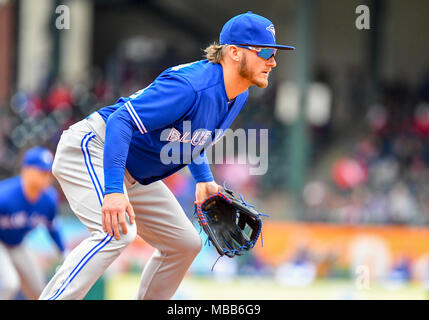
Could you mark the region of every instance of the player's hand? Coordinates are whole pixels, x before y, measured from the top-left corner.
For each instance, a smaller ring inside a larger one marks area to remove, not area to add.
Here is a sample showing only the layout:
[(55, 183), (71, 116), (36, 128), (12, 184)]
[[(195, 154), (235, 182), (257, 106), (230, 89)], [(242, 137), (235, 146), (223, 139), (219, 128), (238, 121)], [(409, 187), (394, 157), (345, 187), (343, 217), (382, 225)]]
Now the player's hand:
[(214, 181), (210, 181), (212, 182), (201, 182), (196, 184), (196, 191), (195, 195), (196, 199), (195, 203), (200, 203), (209, 196), (218, 192), (219, 192), (220, 188), (220, 186)]
[(102, 210), (102, 224), (103, 230), (109, 234), (110, 236), (114, 235), (117, 240), (120, 238), (119, 225), (121, 228), (123, 233), (127, 235), (127, 229), (125, 217), (125, 213), (127, 213), (129, 217), (131, 225), (135, 220), (135, 215), (132, 206), (125, 195), (121, 193), (112, 193), (110, 194), (106, 194), (103, 201)]

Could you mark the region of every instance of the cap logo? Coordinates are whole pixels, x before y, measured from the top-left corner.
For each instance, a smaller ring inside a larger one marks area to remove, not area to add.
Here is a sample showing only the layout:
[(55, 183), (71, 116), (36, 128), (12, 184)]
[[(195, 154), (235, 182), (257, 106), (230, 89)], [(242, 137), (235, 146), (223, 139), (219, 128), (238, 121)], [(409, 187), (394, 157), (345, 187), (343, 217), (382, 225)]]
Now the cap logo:
[(51, 153), (49, 151), (45, 151), (45, 153), (44, 151), (41, 158), (44, 163), (49, 164), (53, 161), (53, 157)]
[(275, 29), (273, 24), (271, 24), (265, 29), (269, 31), (270, 31), (273, 37), (273, 38), (275, 42)]

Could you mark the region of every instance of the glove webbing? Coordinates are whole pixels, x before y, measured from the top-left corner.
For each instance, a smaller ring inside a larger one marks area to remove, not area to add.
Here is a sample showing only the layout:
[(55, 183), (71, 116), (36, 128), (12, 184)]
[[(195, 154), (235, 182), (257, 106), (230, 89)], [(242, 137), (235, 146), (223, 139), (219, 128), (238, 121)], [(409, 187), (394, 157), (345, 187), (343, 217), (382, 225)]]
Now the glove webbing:
[[(262, 228), (258, 228), (255, 239), (247, 242), (247, 244), (241, 245), (239, 249), (235, 249), (231, 248), (226, 240), (222, 235), (222, 237), (226, 244), (229, 248), (231, 252), (235, 254), (243, 250), (253, 248), (257, 241), (257, 240), (261, 234), (261, 244), (263, 247), (262, 232)], [(207, 219), (210, 218), (206, 215), (207, 211), (203, 211), (200, 203), (196, 203), (196, 212), (199, 217), (201, 222), (204, 226), (207, 225)], [(211, 198), (220, 196), (229, 203), (232, 204), (232, 200), (230, 198), (220, 191), (218, 193), (212, 194), (202, 201), (205, 202)], [(241, 202), (244, 206), (251, 207), (255, 207), (246, 203), (243, 198), (241, 194), (239, 194)], [(258, 215), (269, 216), (261, 213), (257, 213)], [(223, 248), (224, 254), (229, 251)], [(214, 230), (215, 228), (213, 225), (212, 227)]]

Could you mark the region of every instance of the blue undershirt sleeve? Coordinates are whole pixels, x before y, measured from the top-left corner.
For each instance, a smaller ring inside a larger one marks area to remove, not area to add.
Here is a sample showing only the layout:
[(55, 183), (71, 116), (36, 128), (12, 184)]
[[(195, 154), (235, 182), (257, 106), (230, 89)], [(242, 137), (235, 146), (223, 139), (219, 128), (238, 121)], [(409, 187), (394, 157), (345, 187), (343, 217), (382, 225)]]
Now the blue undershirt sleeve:
[(209, 182), (214, 181), (214, 178), (210, 169), (210, 167), (205, 152), (202, 152), (198, 158), (190, 163), (188, 167), (196, 183), (203, 182)]
[(105, 181), (105, 194), (116, 193), (124, 193), (123, 185), (126, 161), (133, 131), (133, 126), (125, 109), (119, 108), (108, 119), (106, 126), (106, 131), (103, 160)]
[(51, 237), (62, 254), (65, 250), (64, 241), (60, 231), (60, 223), (57, 216), (59, 198), (56, 190), (52, 189), (49, 194), (51, 201), (49, 205), (49, 210), (47, 211), (47, 215), (48, 223), (47, 228)]
[(54, 241), (58, 248), (62, 253), (65, 251), (65, 248), (63, 240), (59, 230), (55, 227), (53, 227), (49, 229), (49, 233), (51, 237)]

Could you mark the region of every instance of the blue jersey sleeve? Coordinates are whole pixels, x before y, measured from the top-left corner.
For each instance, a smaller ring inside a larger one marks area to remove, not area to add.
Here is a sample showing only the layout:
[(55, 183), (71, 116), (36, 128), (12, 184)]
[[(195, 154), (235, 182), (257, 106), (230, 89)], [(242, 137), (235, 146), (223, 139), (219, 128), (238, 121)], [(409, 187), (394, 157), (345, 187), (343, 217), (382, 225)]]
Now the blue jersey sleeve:
[(51, 237), (57, 246), (59, 250), (59, 251), (63, 253), (65, 250), (64, 240), (63, 239), (60, 230), (59, 224), (57, 218), (56, 218), (52, 221), (51, 221), (49, 227), (48, 225), (48, 230)]
[(0, 214), (2, 214), (6, 213), (6, 209), (7, 205), (6, 198), (4, 197), (4, 193), (0, 191)]
[(142, 134), (165, 127), (184, 117), (194, 104), (196, 96), (195, 92), (188, 82), (180, 77), (170, 73), (166, 73), (157, 78), (150, 86), (137, 92), (126, 99), (123, 100), (124, 104), (111, 114), (106, 123), (106, 134), (104, 152), (105, 194), (114, 193), (123, 193), (123, 182), (127, 155), (133, 132), (138, 130)]
[(48, 192), (49, 200), (50, 198), (49, 209), (48, 213), (46, 211), (48, 222), (47, 228), (51, 237), (61, 252), (64, 252), (65, 248), (64, 242), (60, 232), (60, 226), (59, 228), (58, 218), (56, 217), (58, 209), (59, 198), (58, 193), (53, 187)]
[(10, 191), (13, 191), (14, 189), (12, 181), (12, 179), (7, 179), (0, 182), (0, 214), (4, 214), (7, 213), (8, 203), (9, 203), (11, 199), (10, 195)]
[(204, 152), (200, 154), (198, 158), (192, 161), (188, 166), (189, 169), (196, 183), (203, 182), (209, 182), (214, 181), (214, 178), (210, 169), (210, 168), (206, 154)]

